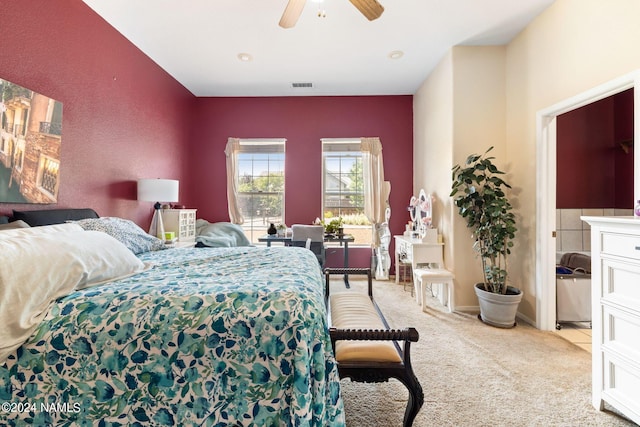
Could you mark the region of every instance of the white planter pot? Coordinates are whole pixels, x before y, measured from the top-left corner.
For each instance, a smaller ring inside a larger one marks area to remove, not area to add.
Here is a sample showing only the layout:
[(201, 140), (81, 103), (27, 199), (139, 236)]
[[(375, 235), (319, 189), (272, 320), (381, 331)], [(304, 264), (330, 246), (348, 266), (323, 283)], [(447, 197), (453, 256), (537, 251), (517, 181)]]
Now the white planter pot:
[(480, 317), (483, 322), (493, 326), (504, 328), (511, 328), (515, 326), (515, 320), (519, 304), (523, 296), (523, 292), (519, 289), (512, 287), (508, 287), (508, 293), (504, 295), (484, 291), (482, 283), (477, 283), (474, 288), (479, 301), (480, 309)]

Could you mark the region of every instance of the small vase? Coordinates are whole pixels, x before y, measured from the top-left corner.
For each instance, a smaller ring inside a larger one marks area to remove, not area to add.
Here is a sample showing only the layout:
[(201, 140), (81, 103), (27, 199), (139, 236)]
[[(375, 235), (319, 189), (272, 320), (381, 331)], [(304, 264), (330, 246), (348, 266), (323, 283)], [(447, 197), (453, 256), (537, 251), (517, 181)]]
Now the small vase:
[(274, 224), (272, 223), (271, 223), (267, 231), (268, 234), (271, 235), (275, 235), (277, 234), (277, 230)]

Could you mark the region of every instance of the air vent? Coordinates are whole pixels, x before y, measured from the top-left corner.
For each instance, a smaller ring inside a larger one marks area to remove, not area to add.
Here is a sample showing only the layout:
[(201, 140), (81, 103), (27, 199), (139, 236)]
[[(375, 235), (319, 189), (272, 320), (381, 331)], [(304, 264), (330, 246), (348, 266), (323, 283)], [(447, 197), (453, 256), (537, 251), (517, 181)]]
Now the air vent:
[(309, 82), (296, 82), (292, 83), (292, 85), (293, 88), (311, 88), (313, 87), (313, 83)]

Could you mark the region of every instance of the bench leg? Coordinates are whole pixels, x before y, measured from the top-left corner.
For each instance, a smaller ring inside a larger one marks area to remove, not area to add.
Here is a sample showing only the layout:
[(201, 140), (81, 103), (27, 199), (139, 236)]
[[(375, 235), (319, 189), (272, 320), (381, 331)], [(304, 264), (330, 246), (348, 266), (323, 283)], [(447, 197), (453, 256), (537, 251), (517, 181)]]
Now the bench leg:
[(424, 396), (422, 388), (419, 382), (412, 371), (404, 373), (403, 378), (397, 378), (407, 387), (409, 394), (407, 405), (404, 416), (403, 427), (411, 427), (416, 417), (424, 402)]

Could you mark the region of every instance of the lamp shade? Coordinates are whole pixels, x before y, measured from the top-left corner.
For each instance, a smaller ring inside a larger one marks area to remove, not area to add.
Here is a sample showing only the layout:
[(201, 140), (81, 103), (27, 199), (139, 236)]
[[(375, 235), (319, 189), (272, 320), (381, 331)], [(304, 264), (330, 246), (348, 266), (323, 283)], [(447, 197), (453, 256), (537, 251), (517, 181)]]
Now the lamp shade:
[(140, 179), (137, 183), (137, 199), (141, 201), (166, 202), (175, 202), (179, 201), (179, 180), (161, 179)]

